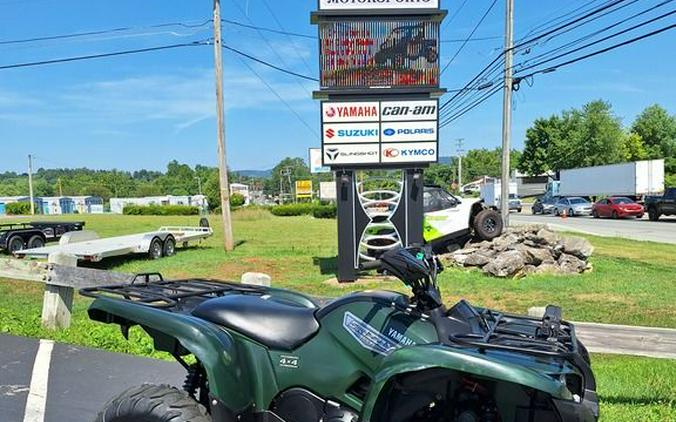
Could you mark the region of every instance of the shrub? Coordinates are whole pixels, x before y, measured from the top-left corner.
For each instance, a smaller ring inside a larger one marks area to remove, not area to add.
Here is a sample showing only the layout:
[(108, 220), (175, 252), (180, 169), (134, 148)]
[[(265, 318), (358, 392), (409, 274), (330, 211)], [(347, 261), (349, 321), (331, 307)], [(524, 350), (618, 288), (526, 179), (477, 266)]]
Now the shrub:
[(126, 205), (123, 210), (123, 215), (133, 215), (156, 216), (184, 216), (199, 215), (199, 208), (194, 206), (172, 205), (149, 205), (145, 206), (133, 205)]
[(337, 207), (334, 205), (319, 205), (314, 208), (313, 213), (314, 218), (326, 219), (335, 219), (337, 215)]
[(312, 215), (315, 205), (311, 203), (297, 203), (295, 204), (288, 204), (275, 206), (270, 209), (271, 213), (276, 216), (289, 216)]
[(30, 214), (30, 202), (17, 202), (13, 203), (6, 204), (6, 214), (11, 215), (26, 215)]
[(244, 205), (245, 203), (245, 197), (241, 194), (237, 193), (233, 193), (230, 197), (230, 203), (231, 207), (240, 207)]

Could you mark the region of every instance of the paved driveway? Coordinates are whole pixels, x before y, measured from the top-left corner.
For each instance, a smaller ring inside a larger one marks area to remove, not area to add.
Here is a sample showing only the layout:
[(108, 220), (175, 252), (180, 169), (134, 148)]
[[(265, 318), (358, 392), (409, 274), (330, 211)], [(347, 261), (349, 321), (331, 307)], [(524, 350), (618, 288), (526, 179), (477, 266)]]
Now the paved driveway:
[(533, 215), (526, 213), (519, 214), (511, 213), (510, 218), (510, 224), (544, 223), (551, 226), (556, 231), (576, 231), (606, 237), (620, 237), (629, 239), (676, 244), (676, 217), (663, 217), (657, 222), (650, 221), (646, 218), (640, 220), (634, 219), (595, 219), (591, 217), (576, 217), (564, 219), (553, 215)]

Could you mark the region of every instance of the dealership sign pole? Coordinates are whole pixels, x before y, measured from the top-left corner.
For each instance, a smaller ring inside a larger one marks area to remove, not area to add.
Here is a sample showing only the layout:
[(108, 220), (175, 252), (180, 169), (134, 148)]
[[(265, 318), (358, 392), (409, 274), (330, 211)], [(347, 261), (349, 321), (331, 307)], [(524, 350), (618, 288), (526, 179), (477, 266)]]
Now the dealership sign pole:
[(439, 97), (445, 92), (440, 86), (440, 25), (447, 12), (440, 8), (439, 0), (318, 0), (318, 11), (312, 14), (312, 21), (319, 26), (320, 89), (313, 96), (321, 101), (322, 165), (331, 168), (336, 174), (336, 198), (338, 209), (338, 280), (354, 281), (362, 259), (359, 249), (367, 229), (374, 222), (361, 202), (355, 175), (356, 170), (389, 169), (403, 171), (401, 198), (390, 218), (404, 246), (422, 241), (423, 214), (422, 210), (423, 168), (439, 160)]

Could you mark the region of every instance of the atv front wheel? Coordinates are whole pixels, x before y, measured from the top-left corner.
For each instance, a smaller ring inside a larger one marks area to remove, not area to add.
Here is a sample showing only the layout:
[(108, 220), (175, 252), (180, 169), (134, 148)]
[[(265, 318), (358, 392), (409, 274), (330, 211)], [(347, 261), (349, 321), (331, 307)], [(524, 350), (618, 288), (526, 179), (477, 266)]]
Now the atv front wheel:
[(503, 223), (501, 215), (497, 211), (490, 209), (486, 209), (477, 214), (474, 220), (474, 230), (477, 237), (483, 240), (491, 240), (501, 235), (503, 228)]
[(133, 387), (110, 401), (106, 405), (96, 418), (95, 422), (164, 422), (168, 421), (175, 422), (212, 422), (212, 418), (208, 414), (204, 406), (192, 399), (187, 393), (166, 385), (145, 385), (137, 387)]

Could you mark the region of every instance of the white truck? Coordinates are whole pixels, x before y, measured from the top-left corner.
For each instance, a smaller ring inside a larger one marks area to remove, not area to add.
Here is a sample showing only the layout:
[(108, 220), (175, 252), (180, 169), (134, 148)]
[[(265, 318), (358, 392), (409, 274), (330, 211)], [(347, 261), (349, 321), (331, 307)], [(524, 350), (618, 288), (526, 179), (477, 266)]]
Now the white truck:
[[(480, 196), (486, 206), (491, 207), (500, 208), (501, 196), (501, 183), (495, 182), (491, 182), (481, 185)], [(517, 195), (517, 182), (509, 182), (509, 209), (521, 212), (522, 205)]]
[(639, 200), (646, 195), (653, 195), (664, 191), (664, 159), (658, 159), (591, 167), (561, 170), (557, 195), (570, 197), (571, 196), (591, 197), (600, 196), (627, 196)]

